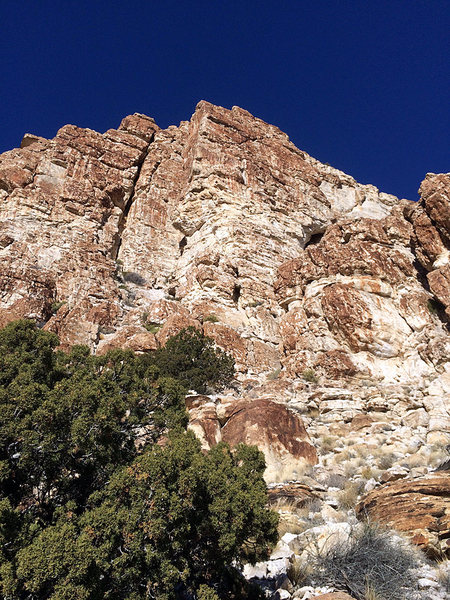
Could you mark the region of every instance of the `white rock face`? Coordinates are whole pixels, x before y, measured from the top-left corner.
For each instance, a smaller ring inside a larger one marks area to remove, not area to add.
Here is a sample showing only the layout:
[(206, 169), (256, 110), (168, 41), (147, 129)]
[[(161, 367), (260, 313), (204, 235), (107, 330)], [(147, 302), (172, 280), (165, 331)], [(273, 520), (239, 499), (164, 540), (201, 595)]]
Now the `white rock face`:
[[(72, 126), (63, 127), (52, 141), (27, 134), (21, 148), (0, 156), (0, 325), (19, 317), (30, 317), (59, 335), (64, 347), (83, 342), (100, 354), (117, 345), (141, 352), (151, 351), (185, 326), (199, 327), (235, 357), (241, 390), (229, 394), (233, 403), (237, 396), (285, 404), (294, 411), (320, 416), (320, 423), (310, 418), (311, 443), (321, 446), (314, 433), (324, 426), (347, 433), (355, 420), (366, 413), (380, 415), (401, 430), (404, 440), (418, 434), (422, 443), (444, 445), (449, 442), (450, 346), (447, 321), (450, 313), (449, 220), (450, 176), (429, 174), (421, 186), (423, 201), (417, 204), (391, 196), (317, 161), (294, 146), (283, 132), (236, 107), (230, 111), (201, 101), (190, 121), (162, 130), (149, 118), (139, 114), (126, 117), (118, 129), (101, 134)], [(299, 475), (298, 451), (274, 449), (266, 426), (261, 434), (272, 481)], [(220, 420), (221, 397), (205, 407), (212, 419), (193, 408), (191, 425), (206, 447), (222, 439), (228, 418)], [(144, 329), (146, 321), (162, 325), (156, 335)], [(214, 421), (214, 429), (206, 432), (203, 424)], [(392, 436), (385, 442), (392, 446), (401, 443)]]

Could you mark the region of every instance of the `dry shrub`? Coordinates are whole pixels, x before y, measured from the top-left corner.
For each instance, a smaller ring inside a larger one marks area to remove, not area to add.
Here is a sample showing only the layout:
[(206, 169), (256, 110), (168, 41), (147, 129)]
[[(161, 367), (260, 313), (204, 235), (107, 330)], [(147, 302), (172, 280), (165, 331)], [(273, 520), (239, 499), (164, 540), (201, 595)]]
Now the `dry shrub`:
[(327, 477), (323, 483), (327, 487), (342, 489), (346, 486), (348, 482), (348, 478), (341, 474), (330, 472)]
[(387, 452), (380, 457), (378, 461), (378, 465), (380, 469), (385, 470), (386, 470), (392, 467), (395, 462), (395, 456), (393, 453)]
[(410, 592), (417, 589), (417, 578), (414, 574), (414, 570), (421, 564), (416, 552), (407, 543), (397, 536), (370, 523), (365, 523), (360, 530), (355, 527), (346, 543), (340, 543), (330, 547), (322, 553), (312, 557), (313, 576), (314, 582), (348, 592), (357, 600), (405, 600)]
[(312, 465), (305, 459), (301, 458), (294, 463), (296, 464), (286, 464), (281, 466), (274, 477), (273, 481), (277, 483), (287, 483), (293, 481), (301, 481), (305, 477), (310, 477), (314, 471)]
[(305, 509), (310, 513), (317, 513), (321, 511), (323, 504), (322, 500), (319, 498), (311, 498), (311, 499), (307, 501), (305, 505)]
[(444, 590), (450, 594), (450, 559), (444, 559), (439, 562), (436, 571), (437, 580)]
[(366, 584), (366, 586), (364, 600), (383, 600), (383, 599), (370, 584)]
[(344, 489), (338, 493), (338, 501), (340, 509), (348, 510), (354, 508), (357, 502), (360, 492), (360, 486), (356, 483), (352, 482), (348, 482)]
[(345, 449), (340, 452), (336, 452), (336, 462), (340, 462), (350, 460), (348, 459), (353, 458), (355, 457), (355, 453), (346, 447)]
[(344, 475), (347, 477), (351, 477), (355, 475), (365, 462), (363, 459), (358, 458), (347, 461), (344, 466)]
[(426, 456), (423, 456), (423, 464), (428, 466), (434, 469), (446, 470), (448, 469), (442, 467), (449, 459), (449, 454), (445, 447), (441, 444), (435, 443), (427, 448), (428, 451)]
[(280, 515), (280, 518), (278, 526), (278, 535), (280, 539), (285, 533), (289, 533), (296, 534), (303, 533), (305, 530), (304, 522), (294, 515), (284, 516), (286, 515)]
[(312, 528), (325, 524), (325, 521), (321, 513), (310, 513), (301, 520), (302, 531), (306, 531)]
[(140, 275), (139, 273), (129, 271), (123, 273), (123, 278), (125, 282), (136, 284), (134, 285), (142, 286), (146, 284), (146, 282), (145, 278)]
[(322, 502), (320, 499), (313, 499), (307, 500), (303, 506), (298, 508), (293, 501), (280, 500), (270, 506), (281, 514), (278, 529), (279, 537), (281, 537), (286, 533), (291, 533), (296, 534), (301, 533), (313, 527), (323, 524), (324, 522), (321, 512)]
[(361, 477), (362, 477), (367, 480), (372, 479), (370, 478), (374, 477), (374, 469), (370, 465), (366, 465), (361, 471)]
[(358, 454), (361, 458), (367, 458), (371, 452), (371, 451), (366, 445), (360, 444), (355, 444), (354, 449)]
[(296, 558), (289, 566), (287, 570), (287, 575), (289, 579), (294, 586), (300, 587), (304, 585), (312, 573), (312, 569), (311, 565), (307, 562)]
[(321, 449), (325, 451), (331, 451), (331, 449), (335, 446), (336, 438), (337, 437), (331, 436), (323, 436), (321, 440)]
[(409, 468), (419, 467), (420, 466), (424, 466), (426, 462), (421, 454), (417, 453), (408, 457), (407, 462)]

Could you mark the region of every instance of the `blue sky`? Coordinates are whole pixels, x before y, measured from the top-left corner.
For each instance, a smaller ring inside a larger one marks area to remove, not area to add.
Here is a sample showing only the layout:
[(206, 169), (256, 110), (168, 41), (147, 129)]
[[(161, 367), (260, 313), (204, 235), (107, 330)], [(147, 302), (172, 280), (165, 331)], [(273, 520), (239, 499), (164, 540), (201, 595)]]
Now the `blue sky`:
[(378, 0), (216, 1), (73, 1), (25, 0), (21, 3), (2, 0), (0, 14), (3, 25), (0, 40), (0, 152), (18, 146), (25, 131), (51, 138), (63, 124), (72, 123), (102, 131), (117, 126), (124, 115), (139, 111), (154, 117), (162, 128), (189, 118), (200, 98), (227, 107), (237, 105), (284, 130), (298, 147), (353, 176), (362, 183), (371, 183), (387, 192), (413, 199), (426, 172), (449, 171), (450, 103), (450, 0)]

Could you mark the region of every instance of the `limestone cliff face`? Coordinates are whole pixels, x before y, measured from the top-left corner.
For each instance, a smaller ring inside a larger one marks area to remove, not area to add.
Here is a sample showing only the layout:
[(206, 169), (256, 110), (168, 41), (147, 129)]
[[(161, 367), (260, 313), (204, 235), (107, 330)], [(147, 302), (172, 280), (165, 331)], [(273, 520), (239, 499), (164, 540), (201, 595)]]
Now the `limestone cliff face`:
[[(450, 345), (447, 326), (450, 313), (450, 175), (428, 174), (421, 187), (422, 201), (417, 204), (383, 193), (317, 161), (295, 147), (284, 133), (235, 106), (231, 111), (201, 101), (190, 121), (161, 131), (151, 118), (136, 114), (125, 118), (118, 129), (100, 133), (67, 125), (51, 141), (26, 134), (21, 147), (0, 156), (0, 325), (19, 317), (31, 317), (59, 335), (63, 346), (85, 342), (97, 353), (118, 345), (140, 351), (151, 350), (187, 324), (200, 327), (236, 358), (243, 401), (260, 398), (300, 409), (311, 404), (333, 422), (347, 424), (359, 413), (382, 411), (397, 419), (422, 419), (428, 439), (440, 440), (449, 431)], [(155, 336), (144, 327), (150, 322), (162, 325)]]

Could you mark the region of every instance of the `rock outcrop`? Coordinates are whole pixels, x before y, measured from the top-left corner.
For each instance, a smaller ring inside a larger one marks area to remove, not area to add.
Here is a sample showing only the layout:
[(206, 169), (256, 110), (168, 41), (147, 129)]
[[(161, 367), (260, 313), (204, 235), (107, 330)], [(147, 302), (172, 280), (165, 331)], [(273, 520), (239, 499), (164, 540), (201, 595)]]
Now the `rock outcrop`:
[(0, 324), (21, 317), (31, 317), (58, 333), (63, 344), (86, 343), (93, 347), (97, 344), (102, 328), (111, 328), (120, 313), (120, 291), (115, 279), (115, 260), (120, 244), (121, 235), (139, 171), (157, 127), (152, 119), (138, 114), (124, 119), (118, 130), (110, 130), (103, 135), (69, 125), (62, 128), (52, 141), (28, 135), (24, 137), (21, 148), (4, 154), (0, 160), (0, 287), (1, 291)]
[[(277, 481), (297, 472), (299, 459), (314, 464), (322, 426), (344, 435), (359, 418), (373, 417), (376, 424), (383, 420), (420, 436), (422, 443), (449, 443), (450, 344), (447, 324), (450, 315), (449, 208), (450, 175), (427, 175), (422, 185), (420, 204), (395, 198), (319, 162), (294, 146), (283, 132), (234, 106), (232, 111), (200, 101), (191, 120), (161, 131), (151, 118), (136, 114), (125, 118), (118, 129), (101, 134), (69, 125), (63, 127), (52, 141), (26, 134), (20, 148), (0, 155), (0, 326), (19, 317), (29, 317), (59, 335), (63, 347), (85, 342), (98, 354), (118, 346), (141, 352), (151, 351), (185, 326), (201, 328), (236, 359), (239, 390), (228, 401), (218, 398), (201, 399), (191, 407), (192, 425), (206, 446), (222, 439), (260, 444), (271, 467), (269, 478)], [(319, 426), (313, 416), (319, 414), (323, 424)]]
[(356, 509), (360, 516), (369, 518), (390, 526), (401, 532), (408, 534), (414, 543), (423, 549), (431, 556), (440, 557), (446, 555), (450, 558), (450, 471), (439, 471), (418, 479), (398, 481), (384, 485), (374, 490), (361, 500)]
[(205, 396), (188, 396), (187, 405), (190, 415), (190, 427), (202, 442), (205, 450), (222, 440), (232, 446), (242, 443), (258, 446), (265, 453), (266, 465), (265, 477), (269, 481), (294, 479), (303, 472), (305, 465), (315, 465), (318, 461), (317, 452), (310, 439), (301, 418), (283, 404), (266, 399), (246, 399), (224, 398), (218, 403), (212, 402)]

